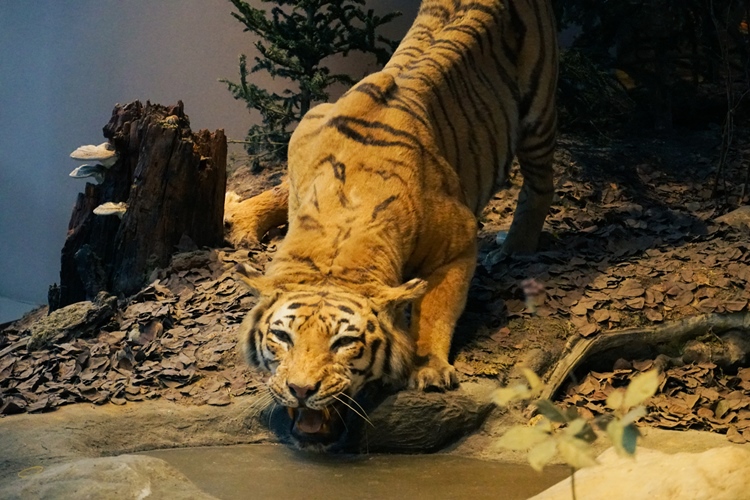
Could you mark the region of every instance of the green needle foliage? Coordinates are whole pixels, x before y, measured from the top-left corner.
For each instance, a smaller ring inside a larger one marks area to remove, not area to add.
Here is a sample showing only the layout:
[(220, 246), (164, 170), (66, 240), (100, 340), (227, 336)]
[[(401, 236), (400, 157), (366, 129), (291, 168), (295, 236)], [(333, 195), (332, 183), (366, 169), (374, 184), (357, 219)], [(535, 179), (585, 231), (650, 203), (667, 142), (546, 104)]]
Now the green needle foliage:
[[(249, 110), (260, 112), (262, 124), (251, 127), (246, 138), (246, 149), (252, 160), (254, 169), (259, 170), (261, 160), (285, 160), (291, 131), (314, 103), (327, 101), (329, 87), (335, 84), (352, 85), (356, 82), (350, 75), (332, 72), (323, 63), (326, 58), (337, 55), (347, 56), (351, 51), (373, 54), (382, 67), (388, 60), (399, 43), (376, 34), (378, 28), (402, 14), (396, 11), (383, 16), (375, 16), (373, 10), (363, 11), (364, 0), (260, 0), (275, 5), (268, 16), (266, 11), (253, 7), (246, 1), (230, 0), (236, 9), (231, 15), (245, 25), (245, 29), (261, 38), (254, 44), (261, 56), (255, 58), (255, 64), (249, 68), (245, 54), (240, 56), (240, 82), (236, 83), (225, 79), (221, 80), (236, 99), (244, 101)], [(266, 90), (248, 81), (251, 74), (263, 70), (275, 78), (279, 77), (289, 80), (292, 85), (280, 94)]]

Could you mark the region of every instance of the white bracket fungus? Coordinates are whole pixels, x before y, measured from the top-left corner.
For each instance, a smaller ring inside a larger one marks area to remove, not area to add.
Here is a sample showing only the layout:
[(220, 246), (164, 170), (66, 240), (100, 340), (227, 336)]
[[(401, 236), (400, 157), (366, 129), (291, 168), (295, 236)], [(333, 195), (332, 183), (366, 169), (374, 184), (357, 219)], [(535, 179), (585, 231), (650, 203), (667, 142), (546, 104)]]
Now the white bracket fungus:
[(70, 172), (69, 176), (75, 178), (82, 178), (93, 177), (99, 185), (104, 181), (104, 175), (107, 170), (103, 165), (99, 164), (83, 164)]
[(121, 220), (126, 212), (127, 208), (127, 203), (123, 202), (106, 202), (94, 208), (93, 213), (97, 215), (117, 215)]
[(117, 160), (118, 156), (113, 146), (109, 142), (105, 142), (96, 146), (92, 145), (85, 145), (78, 148), (71, 153), (70, 157), (76, 160), (83, 161), (94, 161), (109, 169)]

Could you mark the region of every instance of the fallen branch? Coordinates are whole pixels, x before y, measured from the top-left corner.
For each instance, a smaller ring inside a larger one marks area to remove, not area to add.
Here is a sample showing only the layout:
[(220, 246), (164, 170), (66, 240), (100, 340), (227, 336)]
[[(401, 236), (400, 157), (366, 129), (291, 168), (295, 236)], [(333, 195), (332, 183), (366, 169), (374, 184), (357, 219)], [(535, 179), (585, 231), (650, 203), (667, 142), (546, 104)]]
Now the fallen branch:
[(541, 395), (541, 399), (552, 399), (560, 387), (572, 372), (586, 360), (591, 357), (609, 350), (630, 346), (634, 344), (653, 346), (664, 344), (682, 343), (709, 332), (718, 334), (735, 329), (750, 330), (750, 312), (727, 314), (708, 314), (686, 318), (654, 327), (627, 329), (602, 333), (591, 338), (573, 337), (564, 350), (563, 356), (556, 364), (546, 382), (546, 386)]

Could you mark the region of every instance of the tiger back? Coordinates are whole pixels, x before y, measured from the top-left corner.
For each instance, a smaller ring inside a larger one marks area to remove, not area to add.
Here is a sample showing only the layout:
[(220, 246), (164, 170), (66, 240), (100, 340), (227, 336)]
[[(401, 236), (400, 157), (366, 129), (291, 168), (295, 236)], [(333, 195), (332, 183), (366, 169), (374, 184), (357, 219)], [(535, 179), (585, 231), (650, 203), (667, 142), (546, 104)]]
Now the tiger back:
[[(534, 251), (553, 195), (551, 164), (556, 132), (555, 91), (557, 71), (556, 32), (548, 0), (467, 1), (425, 0), (410, 30), (384, 69), (362, 80), (334, 103), (311, 108), (294, 132), (289, 147), (288, 198), (288, 232), (264, 275), (241, 266), (242, 279), (260, 298), (240, 328), (240, 345), (248, 362), (270, 373), (268, 385), (277, 402), (291, 409), (293, 432), (301, 442), (333, 439), (335, 414), (345, 400), (350, 406), (362, 387), (375, 379), (397, 384), (408, 379), (412, 388), (447, 390), (458, 383), (448, 357), (454, 326), (463, 309), (476, 260), (476, 217), (505, 180), (515, 155), (525, 178), (504, 249), (509, 253)], [(411, 305), (408, 325), (403, 311)]]

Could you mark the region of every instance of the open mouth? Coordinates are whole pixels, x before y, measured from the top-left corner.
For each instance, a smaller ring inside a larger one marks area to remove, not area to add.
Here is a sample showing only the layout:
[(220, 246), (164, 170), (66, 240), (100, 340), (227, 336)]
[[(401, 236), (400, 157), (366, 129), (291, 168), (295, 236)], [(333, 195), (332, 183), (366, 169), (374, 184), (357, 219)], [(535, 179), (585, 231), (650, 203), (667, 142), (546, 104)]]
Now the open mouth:
[(335, 403), (325, 408), (319, 410), (303, 407), (292, 408), (287, 406), (287, 412), (292, 421), (292, 434), (299, 440), (305, 442), (322, 442), (331, 443), (339, 439), (344, 428), (343, 416), (345, 408), (341, 408)]

